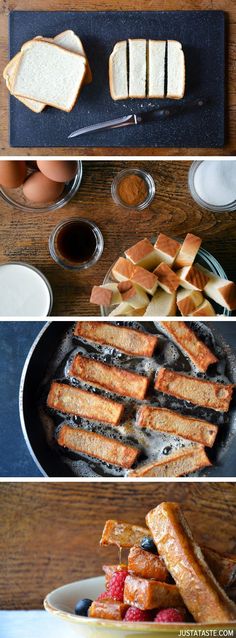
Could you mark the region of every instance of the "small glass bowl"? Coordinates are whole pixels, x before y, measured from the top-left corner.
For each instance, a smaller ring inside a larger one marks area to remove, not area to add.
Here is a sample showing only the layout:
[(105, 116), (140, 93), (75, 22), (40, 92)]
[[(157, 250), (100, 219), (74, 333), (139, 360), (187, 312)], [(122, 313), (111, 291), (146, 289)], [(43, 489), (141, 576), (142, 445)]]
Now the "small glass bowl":
[[(85, 218), (73, 217), (59, 222), (53, 230), (49, 238), (49, 249), (51, 256), (55, 262), (63, 268), (69, 270), (80, 271), (92, 267), (100, 258), (103, 252), (104, 246), (104, 241), (103, 236), (100, 230), (97, 225), (93, 222)], [(89, 260), (81, 263), (75, 263), (71, 262), (61, 255), (58, 249), (57, 244), (57, 239), (58, 235), (62, 228), (74, 222), (81, 222), (88, 225), (93, 232), (95, 237), (96, 242), (96, 246), (92, 256)]]
[[(12, 267), (18, 269), (18, 280), (16, 281), (17, 274), (14, 273), (15, 286), (17, 286), (19, 290), (22, 285), (25, 289), (24, 271), (26, 270), (33, 271), (36, 277), (40, 280), (47, 290), (48, 295), (47, 310), (43, 310), (36, 314), (35, 311), (31, 313), (25, 311), (21, 313), (13, 314), (13, 313), (6, 315), (0, 312), (0, 317), (7, 316), (16, 316), (20, 317), (25, 316), (39, 316), (46, 317), (50, 315), (52, 311), (53, 303), (53, 294), (51, 286), (48, 280), (42, 272), (37, 268), (31, 265), (24, 262), (5, 262), (0, 265), (0, 270), (6, 268), (10, 268)], [(38, 300), (38, 294), (37, 297)]]
[[(26, 212), (37, 212), (41, 213), (54, 211), (65, 206), (74, 196), (78, 190), (81, 183), (83, 170), (82, 169), (82, 161), (77, 161), (77, 171), (75, 177), (70, 181), (65, 183), (65, 187), (62, 194), (60, 196), (55, 202), (51, 202), (47, 204), (40, 204), (29, 202), (29, 204), (23, 194), (22, 186), (15, 189), (4, 188), (0, 186), (0, 195), (8, 204)], [(27, 177), (35, 171), (32, 162), (27, 162)]]
[[(213, 255), (206, 250), (201, 247), (198, 252), (198, 261), (200, 265), (206, 268), (216, 275), (223, 279), (227, 280), (227, 276), (219, 262), (215, 259)], [(217, 314), (224, 316), (231, 316), (232, 312), (227, 309), (222, 307), (214, 302), (215, 301), (210, 300)], [(117, 260), (116, 259), (106, 274), (102, 284), (114, 283), (115, 279), (113, 278), (112, 271), (115, 264)], [(108, 306), (110, 307), (100, 306), (100, 310), (101, 316), (109, 316), (114, 307)], [(151, 240), (154, 245), (155, 240)], [(120, 256), (124, 256), (124, 254)]]
[(219, 206), (205, 202), (199, 195), (196, 190), (194, 182), (195, 174), (198, 168), (202, 162), (208, 160), (201, 160), (197, 161), (193, 161), (190, 167), (188, 175), (188, 185), (190, 193), (192, 197), (198, 205), (207, 210), (215, 212), (229, 212), (236, 211), (236, 200), (228, 204), (223, 205)]
[[(152, 201), (155, 195), (155, 183), (151, 175), (145, 171), (138, 169), (124, 169), (116, 175), (116, 176), (113, 180), (111, 187), (111, 192), (113, 200), (116, 204), (124, 208), (134, 210), (141, 211), (148, 207)], [(140, 177), (144, 180), (147, 187), (147, 195), (144, 201), (139, 204), (135, 205), (130, 205), (125, 203), (119, 196), (118, 187), (122, 179), (131, 175), (136, 175)]]

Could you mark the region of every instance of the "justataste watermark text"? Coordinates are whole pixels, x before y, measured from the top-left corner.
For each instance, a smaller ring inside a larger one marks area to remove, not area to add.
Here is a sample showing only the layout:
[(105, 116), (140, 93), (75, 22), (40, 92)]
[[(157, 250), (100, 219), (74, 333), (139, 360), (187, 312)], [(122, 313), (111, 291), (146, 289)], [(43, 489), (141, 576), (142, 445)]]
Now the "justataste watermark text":
[(236, 631), (233, 629), (225, 629), (221, 628), (223, 629), (188, 629), (180, 630), (177, 635), (180, 638), (236, 638)]

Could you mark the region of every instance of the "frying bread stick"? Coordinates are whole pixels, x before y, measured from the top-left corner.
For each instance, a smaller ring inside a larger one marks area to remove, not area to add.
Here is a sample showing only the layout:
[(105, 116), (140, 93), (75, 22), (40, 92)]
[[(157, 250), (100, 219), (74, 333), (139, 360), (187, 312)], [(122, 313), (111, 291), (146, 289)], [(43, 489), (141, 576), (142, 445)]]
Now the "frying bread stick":
[(124, 602), (132, 606), (135, 606), (143, 610), (147, 610), (174, 607), (183, 607), (183, 601), (176, 585), (172, 585), (154, 580), (148, 580), (134, 576), (128, 575), (125, 580), (124, 595)]
[(149, 381), (147, 377), (139, 375), (135, 373), (119, 367), (105, 364), (101, 362), (78, 354), (73, 360), (69, 371), (69, 375), (96, 387), (104, 389), (121, 395), (135, 398), (139, 400), (144, 399), (145, 397)]
[(233, 392), (234, 386), (233, 384), (225, 384), (209, 381), (208, 381), (172, 371), (166, 368), (161, 368), (156, 378), (154, 385), (155, 389), (180, 399), (183, 399), (196, 405), (224, 412), (228, 411)]
[(163, 561), (156, 555), (144, 550), (139, 546), (133, 546), (130, 550), (128, 557), (128, 571), (134, 575), (140, 577), (149, 579), (153, 579), (157, 581), (166, 581), (168, 577), (168, 572)]
[(90, 431), (72, 428), (65, 423), (60, 430), (57, 441), (59, 445), (101, 460), (114, 465), (125, 468), (129, 468), (133, 465), (137, 458), (139, 453), (138, 449), (128, 445), (123, 444), (116, 440)]
[(212, 574), (205, 561), (200, 548), (195, 542), (191, 532), (178, 504), (164, 502), (148, 513), (146, 520), (148, 526), (152, 534), (160, 555), (163, 559), (169, 572), (170, 572), (187, 607), (197, 622), (218, 623), (236, 619), (236, 605), (229, 599)]
[(122, 352), (129, 355), (150, 357), (152, 356), (158, 342), (158, 337), (141, 331), (125, 327), (118, 326), (110, 323), (92, 321), (85, 322), (77, 322), (74, 332), (75, 336), (81, 337), (92, 342), (96, 342), (102, 345), (107, 345), (113, 347)]
[(165, 459), (153, 463), (140, 466), (136, 470), (132, 470), (129, 472), (129, 476), (145, 477), (179, 477), (196, 471), (211, 464), (205, 453), (203, 446), (197, 445), (195, 447), (183, 449), (168, 455)]
[(49, 394), (47, 400), (47, 406), (66, 414), (80, 416), (91, 420), (118, 425), (121, 419), (125, 407), (119, 403), (95, 394), (82, 390), (79, 388), (61, 383), (56, 382), (52, 382)]
[(130, 548), (134, 545), (139, 545), (145, 536), (150, 536), (150, 533), (148, 529), (137, 525), (132, 525), (128, 523), (116, 521), (111, 519), (106, 521), (100, 542), (101, 545), (114, 545), (125, 548)]
[(217, 426), (201, 419), (181, 415), (174, 411), (163, 408), (154, 407), (147, 405), (143, 405), (139, 410), (137, 414), (137, 425), (140, 427), (145, 427), (157, 431), (163, 432), (188, 439), (209, 447), (212, 447), (215, 441), (218, 430)]
[(206, 372), (209, 365), (218, 362), (218, 359), (210, 350), (196, 335), (192, 329), (190, 329), (186, 323), (182, 321), (161, 321), (160, 324), (164, 329), (184, 351), (201, 372)]

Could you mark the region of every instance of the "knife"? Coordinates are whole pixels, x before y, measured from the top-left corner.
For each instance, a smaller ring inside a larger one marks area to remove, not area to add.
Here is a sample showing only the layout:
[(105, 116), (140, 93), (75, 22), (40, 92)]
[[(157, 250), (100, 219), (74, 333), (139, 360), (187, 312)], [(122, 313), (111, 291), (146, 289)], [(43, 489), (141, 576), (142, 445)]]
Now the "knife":
[(136, 114), (129, 114), (129, 115), (84, 127), (74, 131), (68, 136), (68, 139), (76, 137), (87, 133), (133, 125), (141, 124), (150, 121), (154, 121), (160, 118), (167, 118), (174, 115), (177, 115), (182, 112), (194, 108), (201, 108), (206, 104), (207, 100), (202, 98), (200, 98), (193, 100), (184, 100), (178, 104), (172, 104), (163, 108), (159, 106), (144, 112)]

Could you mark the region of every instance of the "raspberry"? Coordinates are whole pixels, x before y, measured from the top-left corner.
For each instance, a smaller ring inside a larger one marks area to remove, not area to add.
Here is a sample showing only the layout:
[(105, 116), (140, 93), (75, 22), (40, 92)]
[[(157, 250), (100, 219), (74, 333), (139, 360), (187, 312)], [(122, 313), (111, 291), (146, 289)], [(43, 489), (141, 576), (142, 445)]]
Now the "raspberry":
[(107, 593), (107, 596), (117, 601), (123, 602), (125, 580), (128, 574), (128, 570), (120, 570), (116, 572), (115, 572), (112, 577), (110, 581)]
[(184, 618), (182, 613), (178, 610), (173, 608), (169, 608), (167, 609), (163, 609), (158, 612), (154, 620), (154, 622), (165, 623), (184, 622)]
[(134, 607), (129, 607), (129, 609), (127, 610), (125, 615), (123, 621), (138, 622), (147, 622), (152, 620), (151, 612), (149, 611), (145, 611), (138, 609), (139, 608), (132, 606)]
[(105, 600), (109, 598), (108, 593), (107, 591), (103, 592), (96, 598), (96, 601), (100, 601)]

